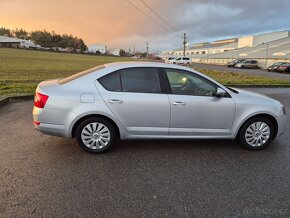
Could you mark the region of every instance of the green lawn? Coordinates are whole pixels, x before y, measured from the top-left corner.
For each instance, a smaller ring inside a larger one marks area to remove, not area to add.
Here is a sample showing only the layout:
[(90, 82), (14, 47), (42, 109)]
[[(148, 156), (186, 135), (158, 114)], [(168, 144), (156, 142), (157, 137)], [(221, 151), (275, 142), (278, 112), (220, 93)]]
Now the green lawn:
[[(40, 81), (56, 78), (62, 78), (77, 72), (99, 65), (106, 63), (120, 61), (125, 61), (132, 60), (129, 58), (101, 56), (94, 56), (75, 54), (67, 54), (47, 52), (23, 50), (19, 49), (0, 48), (0, 97), (14, 95), (19, 95), (32, 94)], [(290, 82), (276, 79), (253, 76), (235, 73), (201, 70), (201, 71), (217, 80), (223, 84), (228, 85), (290, 85)]]
[(201, 72), (218, 81), (224, 85), (231, 86), (285, 86), (289, 87), (290, 85), (290, 81), (272, 78), (266, 77), (249, 75), (241, 73), (233, 72), (223, 72), (210, 70), (200, 69), (195, 69)]
[(34, 92), (37, 85), (40, 81), (56, 78), (62, 78), (80, 71), (94, 67), (105, 63), (130, 60), (131, 58), (103, 56), (95, 56), (76, 54), (67, 54), (48, 52), (34, 51), (18, 49), (0, 48), (0, 96), (32, 94)]

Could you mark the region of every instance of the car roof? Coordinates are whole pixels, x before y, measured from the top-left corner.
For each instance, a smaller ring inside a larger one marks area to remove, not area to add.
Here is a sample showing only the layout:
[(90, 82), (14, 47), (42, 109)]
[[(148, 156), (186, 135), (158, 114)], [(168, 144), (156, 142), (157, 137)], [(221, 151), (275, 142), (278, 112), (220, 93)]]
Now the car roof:
[(124, 68), (141, 67), (153, 67), (170, 68), (186, 70), (192, 70), (192, 68), (187, 67), (179, 65), (169, 64), (158, 62), (143, 62), (134, 61), (130, 62), (116, 62), (104, 64), (106, 68), (107, 67), (113, 67)]

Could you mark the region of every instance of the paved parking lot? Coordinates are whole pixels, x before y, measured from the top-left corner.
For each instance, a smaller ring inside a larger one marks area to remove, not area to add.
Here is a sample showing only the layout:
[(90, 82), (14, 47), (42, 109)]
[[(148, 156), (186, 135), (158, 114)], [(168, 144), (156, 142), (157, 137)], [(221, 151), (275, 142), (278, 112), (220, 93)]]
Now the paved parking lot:
[(230, 72), (234, 72), (243, 73), (251, 75), (268, 77), (273, 78), (289, 80), (290, 82), (290, 74), (285, 74), (273, 72), (268, 72), (267, 70), (261, 69), (248, 69), (230, 68), (226, 67), (228, 66), (220, 65), (205, 64), (199, 63), (192, 63), (192, 67), (195, 68), (213, 70)]
[[(243, 149), (233, 141), (224, 140), (154, 141), (126, 141), (118, 143), (110, 153), (99, 155), (88, 154), (80, 149), (75, 141), (41, 134), (33, 129), (31, 113), (33, 101), (25, 101), (10, 104), (0, 109), (0, 217), (59, 217), (63, 216), (76, 217), (167, 217), (290, 217), (290, 149), (289, 122), (285, 135), (275, 141), (265, 151), (251, 152)], [(290, 89), (255, 89), (283, 102), (290, 113)]]

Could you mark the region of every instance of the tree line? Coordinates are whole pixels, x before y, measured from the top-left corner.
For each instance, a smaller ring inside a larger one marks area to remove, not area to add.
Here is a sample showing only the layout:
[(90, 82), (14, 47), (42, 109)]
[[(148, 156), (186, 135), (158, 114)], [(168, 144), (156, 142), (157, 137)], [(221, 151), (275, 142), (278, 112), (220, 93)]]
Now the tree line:
[(0, 35), (22, 39), (29, 40), (33, 41), (34, 43), (46, 48), (60, 47), (63, 48), (71, 48), (75, 50), (79, 49), (84, 52), (87, 48), (87, 47), (83, 40), (80, 38), (75, 37), (71, 35), (66, 34), (62, 34), (62, 35), (54, 32), (54, 31), (50, 32), (45, 30), (40, 30), (28, 32), (23, 29), (18, 29), (12, 30), (4, 27), (0, 27)]

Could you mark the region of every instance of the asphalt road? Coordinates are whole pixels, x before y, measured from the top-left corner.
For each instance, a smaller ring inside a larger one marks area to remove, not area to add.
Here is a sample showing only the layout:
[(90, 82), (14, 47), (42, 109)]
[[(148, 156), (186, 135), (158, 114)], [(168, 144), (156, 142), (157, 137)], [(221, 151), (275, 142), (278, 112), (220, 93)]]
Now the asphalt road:
[[(244, 150), (234, 142), (229, 140), (177, 141), (124, 141), (117, 144), (110, 153), (99, 155), (88, 154), (80, 149), (75, 141), (41, 134), (33, 129), (31, 112), (33, 101), (11, 103), (0, 110), (0, 217), (126, 217), (290, 217), (290, 140), (288, 123), (286, 134), (276, 140), (266, 150), (255, 152)], [(254, 89), (266, 93), (285, 104), (288, 114), (290, 111), (290, 89)]]
[(263, 76), (272, 78), (289, 80), (290, 82), (290, 74), (285, 74), (273, 72), (268, 72), (267, 70), (261, 69), (248, 69), (230, 68), (226, 67), (228, 66), (220, 65), (205, 64), (199, 63), (192, 63), (191, 67), (192, 66), (194, 68), (204, 69), (220, 71), (233, 72), (243, 73), (251, 75), (259, 76)]

